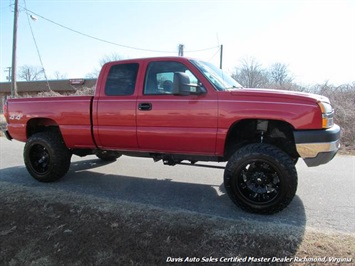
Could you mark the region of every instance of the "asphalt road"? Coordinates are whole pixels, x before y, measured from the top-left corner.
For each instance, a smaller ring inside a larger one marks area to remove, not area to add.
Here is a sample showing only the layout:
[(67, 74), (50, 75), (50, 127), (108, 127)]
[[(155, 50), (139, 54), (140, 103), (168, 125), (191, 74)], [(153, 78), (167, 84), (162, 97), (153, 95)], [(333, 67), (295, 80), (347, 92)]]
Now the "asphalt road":
[(152, 159), (124, 157), (119, 158), (117, 162), (111, 163), (103, 163), (93, 155), (82, 158), (73, 155), (71, 167), (67, 175), (57, 182), (48, 184), (39, 183), (29, 175), (24, 166), (22, 155), (23, 143), (15, 141), (11, 142), (0, 136), (0, 191), (9, 184), (28, 189), (34, 188), (39, 189), (71, 192), (85, 196), (96, 197), (116, 202), (127, 201), (172, 210), (187, 211), (231, 219), (237, 221), (254, 220), (258, 221), (294, 225), (304, 228), (309, 227), (321, 230), (349, 233), (355, 233), (355, 157), (338, 155), (329, 163), (320, 167), (308, 168), (301, 159), (297, 164), (299, 183), (297, 193), (294, 199), (288, 207), (280, 213), (270, 216), (250, 214), (242, 211), (235, 206), (224, 192), (223, 183), (223, 164), (211, 163), (203, 163), (209, 166), (217, 166), (221, 168), (202, 167), (186, 165), (165, 166), (160, 162), (154, 163)]

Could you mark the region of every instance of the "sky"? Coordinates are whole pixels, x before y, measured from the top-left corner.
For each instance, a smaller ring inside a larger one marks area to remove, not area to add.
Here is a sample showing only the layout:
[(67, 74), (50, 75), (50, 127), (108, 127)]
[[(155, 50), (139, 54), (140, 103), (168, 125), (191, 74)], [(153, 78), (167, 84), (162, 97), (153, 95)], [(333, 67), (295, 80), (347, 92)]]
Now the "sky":
[[(338, 85), (355, 81), (355, 0), (192, 0), (69, 0), (19, 0), (19, 11), (17, 41), (17, 69), (24, 65), (28, 65), (41, 67), (41, 59), (48, 79), (55, 79), (55, 71), (68, 78), (83, 78), (100, 67), (99, 61), (105, 56), (115, 54), (124, 59), (131, 58), (178, 55), (178, 44), (184, 44), (184, 55), (220, 65), (220, 48), (223, 44), (223, 69), (231, 73), (240, 65), (243, 59), (253, 58), (265, 68), (275, 63), (285, 64), (296, 82), (303, 85), (327, 83)], [(7, 68), (11, 66), (14, 8), (14, 0), (0, 0), (0, 81), (4, 82), (8, 73)], [(29, 15), (36, 16), (36, 20), (28, 19)]]

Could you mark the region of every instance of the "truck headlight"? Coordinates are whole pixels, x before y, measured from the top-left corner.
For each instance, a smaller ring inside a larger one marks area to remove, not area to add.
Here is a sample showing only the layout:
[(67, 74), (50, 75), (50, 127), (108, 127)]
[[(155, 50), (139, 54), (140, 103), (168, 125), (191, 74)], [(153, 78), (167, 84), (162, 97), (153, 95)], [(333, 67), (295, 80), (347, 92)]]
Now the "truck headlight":
[(318, 102), (318, 104), (321, 110), (322, 116), (322, 128), (329, 128), (333, 126), (334, 125), (334, 121), (333, 117), (334, 115), (334, 111), (332, 107), (329, 103), (323, 102)]

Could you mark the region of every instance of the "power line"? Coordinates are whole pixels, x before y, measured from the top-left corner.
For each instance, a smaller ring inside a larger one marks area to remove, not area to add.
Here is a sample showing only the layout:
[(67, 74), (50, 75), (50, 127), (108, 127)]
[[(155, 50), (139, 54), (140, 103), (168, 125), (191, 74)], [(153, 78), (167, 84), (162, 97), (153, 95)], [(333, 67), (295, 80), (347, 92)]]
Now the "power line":
[[(149, 52), (170, 53), (176, 53), (176, 51), (164, 51), (148, 49), (135, 47), (126, 45), (120, 44), (110, 41), (100, 38), (84, 33), (66, 26), (56, 22), (32, 11), (24, 7), (24, 9), (28, 14), (28, 12), (33, 14), (45, 20), (58, 26), (73, 32), (92, 39), (109, 44), (125, 48), (143, 51)], [(185, 52), (200, 52), (214, 49), (219, 48), (219, 46), (215, 46), (213, 47), (195, 50), (187, 51)]]
[(208, 61), (210, 61), (215, 58), (216, 55), (221, 51), (221, 47), (219, 45), (218, 49)]
[(27, 7), (26, 0), (23, 0), (24, 2), (28, 22), (32, 36), (34, 42), (36, 47), (37, 52), (42, 68), (43, 73), (46, 81), (47, 83), (48, 88), (51, 92), (50, 84), (49, 84), (47, 76), (45, 71), (44, 66), (41, 55), (40, 54), (39, 48), (37, 44), (31, 24), (30, 19), (30, 15), (27, 11)]

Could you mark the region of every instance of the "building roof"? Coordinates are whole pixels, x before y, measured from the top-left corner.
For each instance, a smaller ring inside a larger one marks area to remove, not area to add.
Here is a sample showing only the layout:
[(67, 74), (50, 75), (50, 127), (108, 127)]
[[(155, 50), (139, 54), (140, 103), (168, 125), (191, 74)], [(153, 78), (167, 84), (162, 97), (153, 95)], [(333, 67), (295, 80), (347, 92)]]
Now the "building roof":
[[(96, 79), (71, 79), (67, 80), (49, 80), (48, 82), (51, 90), (58, 92), (74, 92), (77, 90), (85, 88), (90, 88), (94, 87), (96, 83)], [(49, 91), (47, 81), (21, 81), (17, 83), (17, 93), (36, 92), (42, 92)], [(0, 93), (11, 93), (11, 82), (0, 82)]]

